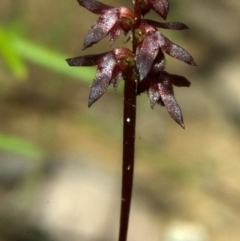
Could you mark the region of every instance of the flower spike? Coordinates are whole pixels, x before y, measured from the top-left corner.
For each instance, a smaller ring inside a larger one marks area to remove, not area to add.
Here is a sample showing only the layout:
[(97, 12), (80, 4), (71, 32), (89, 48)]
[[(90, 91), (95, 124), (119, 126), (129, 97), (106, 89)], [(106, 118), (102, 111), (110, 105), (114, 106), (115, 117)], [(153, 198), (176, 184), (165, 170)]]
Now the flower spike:
[(134, 10), (124, 7), (114, 7), (95, 0), (77, 0), (80, 6), (84, 7), (92, 13), (101, 15), (93, 25), (84, 38), (83, 49), (90, 47), (108, 35), (110, 44), (123, 32), (126, 36), (130, 31), (130, 38), (132, 42), (133, 51), (125, 48), (116, 48), (111, 51), (99, 54), (82, 56), (67, 59), (69, 66), (97, 66), (97, 71), (90, 90), (88, 106), (90, 106), (104, 94), (108, 87), (111, 83), (116, 91), (118, 84), (121, 79), (128, 81), (133, 78), (137, 83), (137, 89), (135, 94), (140, 94), (147, 91), (151, 107), (153, 108), (156, 103), (166, 107), (167, 110), (174, 120), (184, 128), (182, 113), (180, 108), (174, 96), (173, 86), (182, 87), (189, 87), (190, 83), (186, 78), (178, 75), (170, 74), (165, 71), (166, 64), (165, 53), (173, 57), (190, 65), (197, 65), (191, 55), (184, 49), (171, 41), (160, 32), (159, 33), (158, 28), (174, 30), (184, 30), (189, 28), (185, 24), (178, 22), (166, 22), (164, 23), (141, 18), (152, 9), (164, 19), (166, 19), (169, 11), (169, 0), (133, 0)]

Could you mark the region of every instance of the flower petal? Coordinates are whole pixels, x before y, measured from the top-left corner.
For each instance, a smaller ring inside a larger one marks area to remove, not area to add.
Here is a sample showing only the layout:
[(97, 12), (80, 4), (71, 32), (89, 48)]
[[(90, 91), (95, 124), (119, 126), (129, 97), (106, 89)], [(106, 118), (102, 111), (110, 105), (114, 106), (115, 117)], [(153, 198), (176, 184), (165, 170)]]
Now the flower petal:
[(109, 39), (110, 45), (115, 41), (118, 36), (119, 38), (119, 34), (120, 35), (122, 30), (120, 26), (120, 24), (116, 23), (113, 27), (109, 33)]
[(157, 55), (159, 51), (159, 40), (157, 35), (154, 34), (157, 32), (153, 33), (146, 34), (142, 42), (138, 45), (136, 53), (136, 62), (137, 68), (139, 72), (140, 76), (140, 80), (144, 79), (147, 75), (148, 74)]
[(157, 85), (153, 85), (152, 87), (151, 85), (147, 91), (147, 93), (148, 95), (151, 108), (153, 108), (156, 103), (159, 103), (159, 101), (161, 98), (160, 92), (158, 90)]
[(163, 71), (166, 65), (166, 61), (163, 53), (161, 49), (159, 49), (159, 51), (155, 59), (152, 67), (150, 71), (151, 75), (154, 74), (152, 75), (157, 75), (155, 74), (159, 75), (161, 71), (162, 72)]
[(185, 128), (183, 121), (182, 113), (180, 108), (174, 96), (173, 88), (172, 85), (170, 81), (166, 79), (163, 80), (163, 81), (157, 84), (158, 86), (161, 97), (161, 99), (166, 107), (167, 110), (173, 119), (183, 128)]
[(168, 13), (169, 7), (169, 5), (168, 0), (147, 0), (152, 9), (157, 13), (164, 19), (166, 19)]
[(144, 21), (153, 26), (157, 28), (169, 29), (174, 30), (181, 30), (188, 29), (188, 28), (185, 24), (177, 22), (171, 22), (165, 23), (159, 22), (152, 20), (148, 19), (144, 19)]
[(144, 0), (146, 1), (141, 1), (137, 0), (139, 1), (135, 1), (134, 6), (134, 12), (139, 15), (142, 15), (143, 16), (149, 12), (151, 8), (148, 2), (149, 1)]
[(114, 7), (107, 5), (97, 1), (91, 0), (77, 0), (80, 5), (81, 6), (85, 8), (91, 12), (97, 14), (102, 14), (106, 12), (106, 10), (108, 10), (114, 8)]
[(121, 79), (123, 79), (122, 71), (121, 71), (120, 67), (116, 65), (113, 71), (112, 77), (111, 80), (111, 82), (109, 83), (113, 84), (113, 87), (116, 92), (119, 83)]
[(76, 57), (67, 59), (66, 60), (70, 67), (71, 66), (92, 66), (97, 65), (99, 61), (106, 53), (102, 53), (102, 54), (91, 55), (81, 56)]
[(191, 84), (191, 82), (184, 77), (182, 76), (172, 74), (168, 74), (168, 76), (172, 84), (178, 87), (189, 87)]
[(113, 70), (116, 64), (116, 62), (114, 56), (112, 52), (108, 52), (110, 53), (105, 54), (99, 63), (98, 67), (93, 84), (91, 87), (89, 98), (88, 106), (90, 107), (90, 106), (104, 94), (111, 81)]
[(100, 41), (102, 38), (106, 36), (116, 23), (118, 20), (118, 19), (115, 8), (114, 9), (108, 10), (105, 14), (101, 15), (95, 24), (94, 24), (85, 37), (83, 47), (83, 49), (85, 49)]
[(184, 62), (190, 65), (196, 66), (196, 64), (193, 58), (192, 57), (186, 50), (170, 41), (170, 40), (160, 33), (158, 32), (156, 32), (160, 35), (159, 40), (160, 38), (159, 44), (162, 50), (171, 56)]

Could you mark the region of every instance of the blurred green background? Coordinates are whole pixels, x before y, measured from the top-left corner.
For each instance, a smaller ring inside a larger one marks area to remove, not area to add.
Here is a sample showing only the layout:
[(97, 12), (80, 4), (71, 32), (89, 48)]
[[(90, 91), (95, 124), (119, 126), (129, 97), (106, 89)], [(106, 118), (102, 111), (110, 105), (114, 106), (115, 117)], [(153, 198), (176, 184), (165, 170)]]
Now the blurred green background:
[[(95, 72), (95, 68), (71, 68), (65, 63), (66, 58), (92, 53), (107, 51), (109, 47), (107, 39), (85, 51), (81, 50), (84, 36), (97, 17), (79, 6), (77, 1), (71, 1), (1, 0), (0, 9), (0, 180), (0, 241), (56, 240), (107, 241), (117, 240), (120, 203), (122, 123), (122, 82), (116, 94), (110, 87), (104, 96), (89, 109), (87, 105), (89, 89)], [(196, 68), (167, 57), (167, 72), (186, 76), (192, 83), (191, 88), (175, 88), (175, 95), (183, 111), (186, 130), (182, 130), (171, 118), (163, 107), (157, 106), (152, 110), (144, 93), (138, 99), (135, 183), (129, 233), (129, 240), (174, 241), (238, 241), (240, 236), (240, 94), (240, 51), (239, 44), (240, 2), (233, 0), (194, 1), (190, 0), (178, 1), (170, 0), (170, 12), (167, 21), (177, 21), (186, 23), (190, 29), (186, 31), (162, 31), (167, 37), (190, 52), (198, 64)], [(125, 5), (131, 7), (131, 1), (109, 1), (104, 2), (118, 6)], [(111, 48), (122, 45), (126, 39), (123, 35)], [(157, 14), (151, 13), (146, 17), (161, 21)]]

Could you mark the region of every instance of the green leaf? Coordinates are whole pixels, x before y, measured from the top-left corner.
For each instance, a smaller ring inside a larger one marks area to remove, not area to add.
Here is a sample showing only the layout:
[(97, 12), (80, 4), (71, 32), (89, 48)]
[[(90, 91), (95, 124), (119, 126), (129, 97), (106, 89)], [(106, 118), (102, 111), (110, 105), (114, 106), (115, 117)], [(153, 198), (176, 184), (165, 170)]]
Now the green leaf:
[(0, 133), (0, 149), (13, 153), (18, 154), (32, 158), (34, 158), (38, 159), (42, 157), (43, 153), (43, 151), (37, 146), (31, 142), (25, 140), (20, 138)]
[(69, 66), (65, 60), (67, 58), (69, 58), (69, 56), (61, 54), (55, 51), (46, 48), (42, 46), (31, 41), (25, 39), (13, 33), (11, 37), (11, 42), (14, 49), (21, 57), (26, 59), (38, 65), (42, 66), (58, 73), (73, 77), (82, 82), (91, 83), (94, 78), (95, 73), (96, 69), (91, 67), (71, 68)]
[(15, 76), (16, 77), (20, 79), (26, 79), (27, 75), (27, 69), (24, 63), (17, 52), (11, 47), (13, 47), (8, 35), (0, 25), (0, 57), (1, 55)]

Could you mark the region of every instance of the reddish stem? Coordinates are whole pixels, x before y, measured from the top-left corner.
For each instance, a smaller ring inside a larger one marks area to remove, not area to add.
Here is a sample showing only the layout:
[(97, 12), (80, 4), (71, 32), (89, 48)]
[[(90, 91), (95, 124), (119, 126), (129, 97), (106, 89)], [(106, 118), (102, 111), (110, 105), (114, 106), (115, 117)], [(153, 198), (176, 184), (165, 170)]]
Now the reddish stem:
[(134, 170), (134, 163), (135, 141), (135, 134), (136, 112), (136, 91), (137, 81), (133, 78), (129, 77), (125, 82), (124, 89), (124, 112), (123, 135), (123, 154), (122, 177), (122, 183), (121, 206), (120, 228), (119, 233), (119, 241), (127, 241), (127, 236), (129, 217), (131, 201), (132, 193), (133, 180)]

